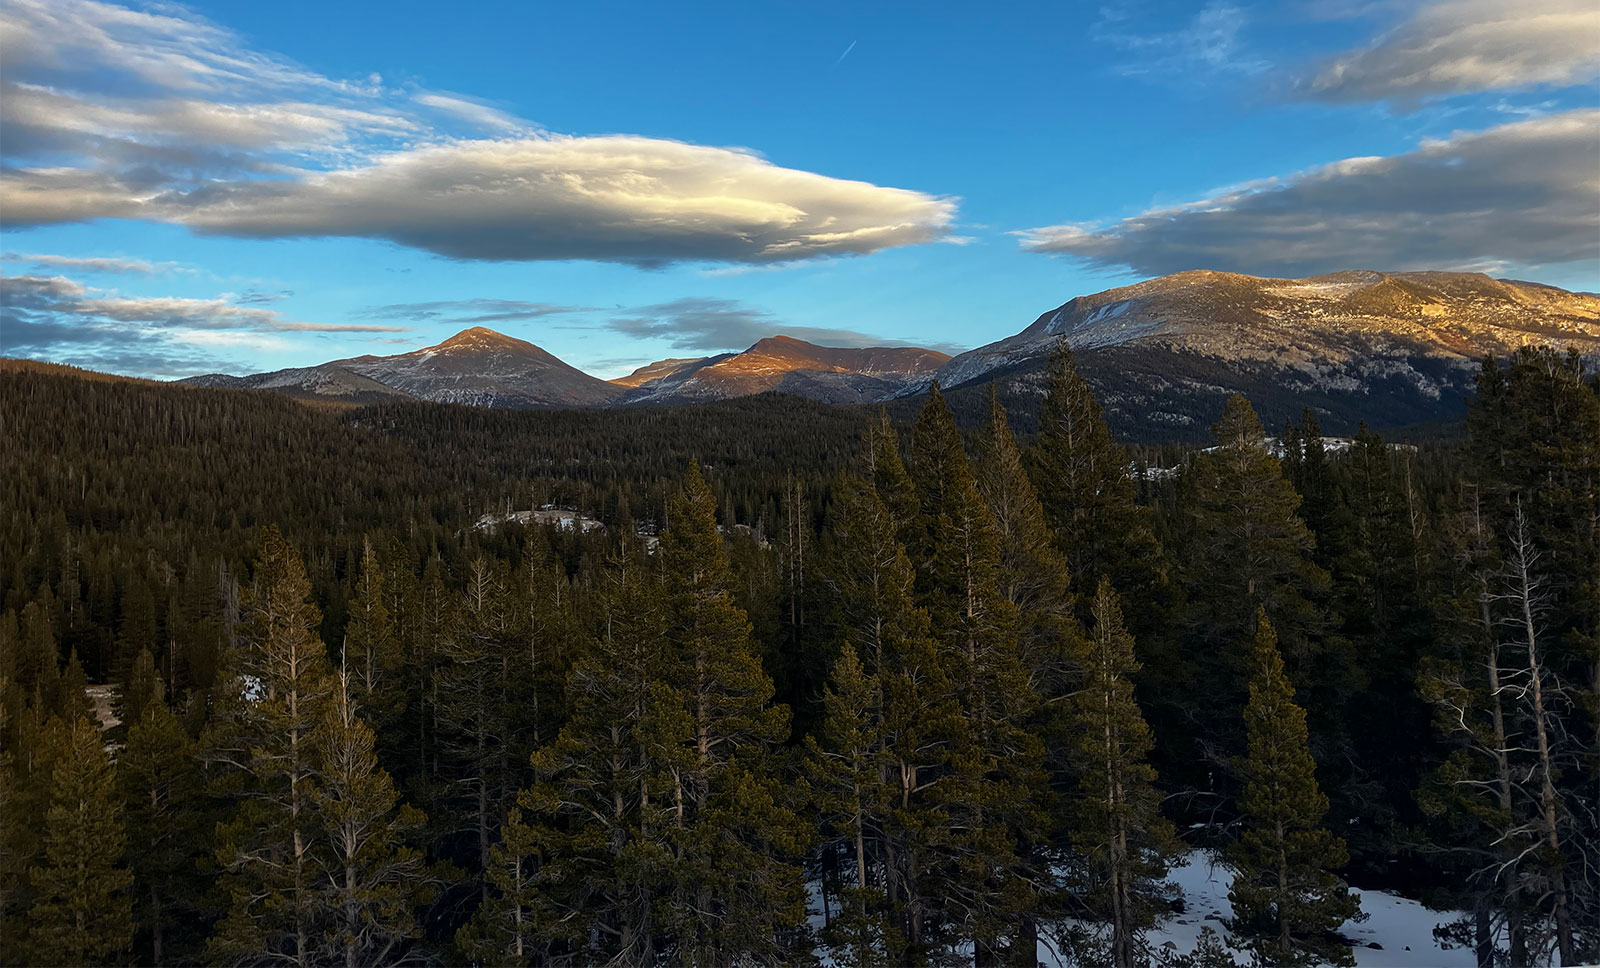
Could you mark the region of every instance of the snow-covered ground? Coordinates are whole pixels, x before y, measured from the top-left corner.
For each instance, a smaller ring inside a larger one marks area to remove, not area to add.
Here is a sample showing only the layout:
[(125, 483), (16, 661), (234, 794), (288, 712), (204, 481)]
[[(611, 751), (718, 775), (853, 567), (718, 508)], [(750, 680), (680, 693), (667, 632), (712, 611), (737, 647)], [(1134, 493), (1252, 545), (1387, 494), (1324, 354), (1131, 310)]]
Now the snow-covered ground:
[[(1360, 968), (1445, 968), (1476, 965), (1471, 948), (1442, 949), (1432, 936), (1435, 925), (1456, 920), (1460, 912), (1430, 910), (1418, 902), (1385, 892), (1358, 891), (1366, 920), (1347, 922), (1339, 933), (1355, 942), (1354, 957)], [(1174, 868), (1168, 877), (1183, 890), (1186, 911), (1147, 936), (1157, 950), (1170, 942), (1178, 954), (1192, 951), (1203, 927), (1210, 926), (1226, 941), (1229, 935), (1224, 923), (1233, 913), (1228, 897), (1230, 874), (1208, 851), (1191, 851), (1182, 866)], [(1062, 963), (1047, 959), (1044, 945), (1040, 946), (1039, 961), (1047, 966)], [(1243, 952), (1236, 959), (1241, 965), (1249, 960)], [(1382, 947), (1366, 947), (1373, 942)]]
[[(1475, 965), (1473, 950), (1461, 947), (1441, 948), (1433, 935), (1434, 926), (1456, 920), (1461, 912), (1430, 910), (1420, 903), (1384, 891), (1358, 891), (1365, 920), (1346, 922), (1340, 933), (1355, 943), (1354, 954), (1357, 968), (1471, 968)], [(1230, 875), (1210, 851), (1194, 850), (1168, 876), (1183, 892), (1186, 910), (1146, 936), (1156, 953), (1187, 954), (1193, 951), (1203, 928), (1209, 926), (1226, 942), (1230, 936), (1224, 922), (1233, 916), (1228, 894)], [(1052, 968), (1068, 964), (1051, 940), (1041, 937), (1037, 953), (1038, 964)], [(810, 920), (813, 927), (820, 930), (823, 920), (817, 883), (808, 884), (811, 893)], [(1249, 955), (1239, 951), (1235, 956), (1237, 965), (1248, 965)], [(833, 964), (826, 951), (818, 951), (824, 965)]]

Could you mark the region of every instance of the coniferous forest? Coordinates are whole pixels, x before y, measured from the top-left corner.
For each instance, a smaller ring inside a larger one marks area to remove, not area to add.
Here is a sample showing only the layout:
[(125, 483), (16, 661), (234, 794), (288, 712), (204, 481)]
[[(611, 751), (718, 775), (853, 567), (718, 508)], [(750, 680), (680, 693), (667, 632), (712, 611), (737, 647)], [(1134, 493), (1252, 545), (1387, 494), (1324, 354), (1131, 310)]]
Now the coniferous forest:
[[(1430, 440), (1325, 439), (1314, 414), (1271, 428), (1238, 396), (1216, 415), (1209, 447), (1119, 445), (1065, 349), (1031, 413), (954, 414), (936, 386), (917, 412), (825, 405), (777, 395), (651, 410), (511, 412), (417, 403), (331, 409), (265, 393), (173, 387), (12, 362), (0, 374), (0, 954), (4, 964), (935, 965), (1033, 965), (1043, 945), (1083, 965), (1350, 964), (1359, 888), (1396, 891), (1441, 911), (1439, 934), (1487, 967), (1600, 961), (1600, 385), (1575, 357), (1535, 349), (1483, 364), (1463, 425)], [(1232, 875), (1232, 950), (1209, 928), (1193, 951), (1152, 945), (1149, 932), (1183, 908), (1168, 872), (1194, 850), (1211, 851)], [(571, 509), (565, 526), (508, 511)]]

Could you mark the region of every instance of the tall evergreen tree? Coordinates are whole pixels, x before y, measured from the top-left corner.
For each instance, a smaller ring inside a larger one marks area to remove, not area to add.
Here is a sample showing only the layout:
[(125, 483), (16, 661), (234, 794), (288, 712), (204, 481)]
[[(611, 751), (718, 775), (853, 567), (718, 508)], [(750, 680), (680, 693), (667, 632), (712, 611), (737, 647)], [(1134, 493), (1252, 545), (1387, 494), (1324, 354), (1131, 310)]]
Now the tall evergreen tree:
[[(1231, 750), (1243, 744), (1238, 721), (1223, 711), (1244, 705), (1244, 685), (1254, 662), (1249, 648), (1258, 609), (1264, 609), (1276, 628), (1282, 629), (1290, 674), (1319, 698), (1313, 714), (1323, 736), (1333, 732), (1339, 699), (1347, 693), (1354, 676), (1335, 650), (1326, 649), (1321, 635), (1324, 616), (1316, 601), (1325, 591), (1329, 576), (1310, 560), (1315, 538), (1295, 513), (1301, 500), (1266, 447), (1262, 426), (1245, 398), (1233, 396), (1213, 430), (1215, 446), (1196, 456), (1181, 482), (1177, 512), (1184, 537), (1178, 552), (1185, 593), (1181, 651), (1155, 670), (1162, 699), (1183, 709), (1188, 725), (1182, 732), (1170, 732), (1161, 752), (1170, 778), (1205, 791), (1212, 785), (1205, 775), (1224, 765)], [(1204, 703), (1182, 700), (1182, 694), (1206, 696)]]
[(408, 960), (421, 933), (416, 918), (417, 909), (432, 900), (435, 893), (421, 853), (405, 841), (426, 822), (419, 810), (400, 803), (388, 774), (378, 767), (373, 731), (358, 715), (355, 692), (366, 687), (366, 681), (355, 682), (347, 666), (340, 668), (317, 743), (320, 780), (312, 795), (319, 835), (320, 903), (328, 912), (329, 925), (321, 935), (316, 962), (344, 964), (344, 968), (398, 964)]
[(1307, 745), (1306, 711), (1296, 705), (1274, 630), (1263, 609), (1259, 608), (1245, 721), (1248, 754), (1238, 763), (1244, 785), (1239, 801), (1244, 830), (1227, 851), (1227, 862), (1234, 875), (1229, 894), (1235, 913), (1232, 929), (1245, 937), (1262, 960), (1278, 965), (1309, 964), (1328, 959), (1337, 964), (1353, 964), (1350, 947), (1330, 937), (1331, 932), (1359, 911), (1359, 901), (1334, 871), (1349, 860), (1343, 842), (1321, 825), (1329, 803), (1315, 780), (1315, 764)]
[[(1110, 577), (1141, 618), (1134, 631), (1140, 635), (1151, 631), (1166, 598), (1166, 565), (1147, 512), (1136, 504), (1128, 456), (1113, 438), (1088, 382), (1078, 373), (1074, 355), (1063, 338), (1052, 353), (1044, 398), (1039, 411), (1038, 440), (1027, 456), (1040, 502), (1072, 579), (1084, 590), (1096, 587), (1101, 576)], [(1091, 599), (1086, 595), (1078, 604), (1080, 619), (1088, 621)]]
[(977, 459), (979, 487), (993, 517), (998, 537), (1001, 592), (1018, 611), (1020, 652), (1037, 692), (1059, 692), (1066, 641), (1076, 633), (1067, 566), (1053, 539), (1036, 491), (1025, 470), (1023, 458), (995, 389), (991, 386), (989, 426)]
[(1148, 956), (1141, 933), (1156, 922), (1166, 905), (1160, 882), (1181, 845), (1160, 811), (1161, 799), (1148, 758), (1153, 742), (1133, 693), (1132, 680), (1139, 670), (1133, 640), (1124, 627), (1120, 603), (1107, 577), (1101, 577), (1092, 612), (1095, 622), (1076, 657), (1084, 675), (1081, 687), (1070, 696), (1073, 730), (1069, 755), (1076, 773), (1072, 837), (1082, 868), (1079, 899), (1091, 918), (1105, 925), (1106, 962), (1124, 968), (1143, 963)]
[(510, 577), (503, 563), (480, 556), (469, 564), (457, 620), (441, 630), (433, 685), (436, 740), (442, 766), (435, 790), (439, 798), (434, 808), (445, 828), (469, 843), (456, 859), (468, 868), (482, 898), (488, 895), (481, 875), (487, 869), (499, 822), (505, 816), (524, 777), (523, 765), (529, 752), (523, 737), (516, 735), (508, 671), (520, 648), (522, 615), (509, 585)]
[(44, 713), (60, 713), (61, 707), (60, 667), (56, 641), (48, 600), (35, 599), (23, 607), (20, 619), (20, 643), (16, 662), (18, 687), (22, 694), (33, 698), (36, 707)]
[(129, 864), (134, 876), (134, 910), (139, 929), (135, 947), (140, 959), (156, 965), (188, 959), (197, 939), (185, 936), (184, 927), (195, 923), (204, 904), (204, 867), (210, 839), (204, 800), (204, 778), (198, 767), (198, 748), (156, 690), (138, 708), (137, 718), (128, 726), (126, 747), (118, 758), (117, 790), (125, 806)]
[(723, 960), (736, 952), (771, 958), (783, 951), (786, 934), (800, 922), (804, 908), (797, 859), (804, 837), (771, 768), (776, 745), (788, 737), (788, 709), (770, 704), (774, 690), (754, 648), (745, 614), (735, 605), (726, 558), (715, 518), (716, 502), (697, 465), (691, 464), (681, 492), (671, 501), (668, 530), (662, 535), (659, 551), (664, 577), (668, 678), (682, 697), (693, 732), (684, 738), (689, 756), (685, 767), (676, 774), (672, 796), (677, 815), (671, 834), (677, 874), (667, 927), (677, 936), (678, 957), (687, 961)]
[(110, 964), (131, 942), (133, 927), (128, 889), (133, 875), (121, 865), (125, 844), (125, 832), (115, 791), (115, 772), (105, 750), (100, 732), (86, 717), (78, 716), (49, 730), (49, 741), (60, 746), (54, 764), (44, 828), (45, 864), (28, 872), (37, 896), (29, 913), (28, 939), (34, 964)]
[(868, 859), (878, 857), (893, 794), (884, 718), (884, 690), (877, 676), (866, 672), (849, 641), (843, 644), (824, 697), (824, 713), (816, 735), (806, 736), (806, 771), (818, 815), (832, 835), (826, 847), (843, 846), (849, 854), (845, 865), (851, 880), (840, 891), (840, 910), (824, 929), (822, 941), (856, 965), (894, 964), (904, 957), (904, 939), (888, 906), (884, 883)]
[[(810, 762), (823, 809), (837, 809), (842, 795), (853, 805), (858, 791), (825, 781), (818, 773), (832, 775), (834, 758), (866, 755), (852, 745), (866, 738), (884, 768), (883, 814), (864, 819), (866, 871), (855, 861), (855, 881), (867, 891), (852, 895), (858, 912), (840, 928), (854, 937), (839, 937), (840, 942), (856, 949), (880, 932), (878, 955), (887, 962), (922, 963), (932, 955), (941, 932), (942, 906), (936, 883), (958, 849), (953, 813), (964, 790), (958, 775), (967, 732), (956, 691), (939, 654), (926, 611), (914, 602), (914, 569), (899, 539), (899, 520), (867, 479), (847, 475), (840, 483), (832, 516), (833, 550), (823, 580), (833, 604), (827, 620), (842, 648), (856, 655), (874, 693), (870, 705), (856, 709), (837, 692), (858, 696), (863, 686), (847, 665), (834, 667), (834, 696), (827, 699), (827, 715)], [(871, 789), (860, 790), (863, 808), (874, 803)]]
[(120, 626), (116, 646), (116, 658), (109, 672), (118, 682), (126, 679), (133, 663), (141, 651), (148, 650), (153, 654), (159, 649), (156, 602), (148, 584), (139, 575), (128, 579), (122, 598)]
[(919, 600), (926, 606), (947, 673), (954, 683), (966, 724), (960, 780), (968, 788), (961, 800), (966, 809), (957, 826), (967, 837), (960, 860), (940, 884), (946, 909), (957, 930), (972, 938), (982, 961), (999, 957), (1022, 917), (1035, 905), (1034, 878), (1017, 846), (1039, 838), (1045, 819), (1041, 806), (1043, 748), (1028, 727), (1038, 703), (1020, 653), (1017, 609), (1001, 592), (999, 531), (980, 493), (951, 412), (935, 384), (914, 428), (912, 472), (920, 500), (923, 544), (918, 576)]
[(321, 763), (318, 739), (332, 689), (325, 646), (317, 634), (321, 616), (310, 600), (310, 586), (299, 554), (274, 527), (263, 529), (251, 585), (243, 591), (232, 674), (221, 698), (226, 710), (212, 731), (207, 752), (219, 769), (219, 791), (230, 798), (233, 812), (219, 827), (216, 861), (223, 871), (229, 909), (209, 942), (213, 957), (228, 963), (253, 963), (268, 959), (299, 966), (314, 964), (324, 922), (317, 895), (315, 790)]
[(364, 538), (361, 562), (347, 606), (347, 621), (343, 648), (344, 664), (351, 672), (360, 701), (370, 708), (376, 708), (386, 694), (398, 695), (398, 691), (381, 688), (388, 677), (398, 672), (403, 660), (384, 585), (385, 574), (370, 538)]
[(624, 558), (608, 575), (599, 602), (599, 635), (582, 639), (568, 682), (572, 708), (555, 741), (532, 754), (535, 783), (522, 793), (490, 862), (491, 896), (457, 938), (457, 945), (477, 959), (517, 965), (541, 956), (553, 964), (650, 964), (664, 954), (660, 911), (671, 896), (674, 857), (668, 833), (679, 817), (675, 779), (691, 762), (682, 740), (693, 730), (685, 703), (666, 675), (665, 620), (659, 580), (638, 558)]
[(154, 657), (149, 649), (141, 649), (131, 665), (122, 689), (117, 696), (116, 714), (126, 731), (141, 720), (144, 709), (153, 702), (162, 700), (164, 696), (163, 682), (156, 669)]

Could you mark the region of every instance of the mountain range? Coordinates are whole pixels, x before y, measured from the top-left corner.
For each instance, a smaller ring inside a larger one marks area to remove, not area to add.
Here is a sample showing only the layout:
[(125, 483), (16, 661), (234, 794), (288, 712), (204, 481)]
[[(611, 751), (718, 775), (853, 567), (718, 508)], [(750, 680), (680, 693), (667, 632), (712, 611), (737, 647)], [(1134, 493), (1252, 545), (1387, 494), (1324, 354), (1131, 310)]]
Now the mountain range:
[(213, 374), (181, 381), (191, 385), (270, 389), (313, 398), (363, 403), (406, 398), (508, 408), (631, 406), (717, 400), (774, 390), (831, 403), (869, 403), (918, 396), (936, 379), (958, 404), (994, 386), (1022, 413), (1034, 410), (1052, 349), (1063, 339), (1072, 347), (1116, 430), (1132, 437), (1191, 437), (1204, 429), (1227, 393), (1245, 393), (1270, 421), (1311, 406), (1330, 430), (1364, 419), (1380, 427), (1422, 423), (1456, 417), (1481, 357), (1546, 343), (1600, 356), (1600, 296), (1472, 273), (1352, 271), (1303, 279), (1275, 279), (1193, 270), (1076, 298), (1042, 315), (1018, 334), (952, 357), (917, 347), (825, 347), (783, 335), (764, 338), (742, 352), (658, 361), (610, 382), (585, 374), (531, 343), (477, 326), (434, 346), (390, 357), (366, 356), (242, 377)]
[(1600, 296), (1473, 273), (1352, 271), (1301, 279), (1278, 279), (1193, 270), (1076, 298), (1042, 315), (1020, 333), (956, 356), (935, 375), (944, 388), (997, 385), (1014, 410), (1031, 413), (1042, 391), (1050, 352), (1060, 339), (1072, 346), (1114, 429), (1130, 438), (1181, 438), (1202, 436), (1227, 394), (1244, 393), (1272, 427), (1308, 406), (1319, 413), (1324, 429), (1352, 430), (1361, 420), (1383, 428), (1457, 419), (1484, 355), (1504, 356), (1525, 345), (1551, 345), (1592, 357), (1600, 355)]
[(585, 374), (534, 344), (480, 326), (461, 332), (439, 344), (396, 356), (365, 356), (245, 376), (211, 374), (180, 380), (186, 385), (276, 390), (304, 397), (362, 403), (407, 399), (521, 409), (656, 404), (717, 400), (776, 390), (831, 403), (858, 403), (888, 399), (927, 382), (951, 357), (935, 351), (911, 347), (827, 348), (782, 335), (762, 339), (743, 352), (660, 361), (610, 382)]

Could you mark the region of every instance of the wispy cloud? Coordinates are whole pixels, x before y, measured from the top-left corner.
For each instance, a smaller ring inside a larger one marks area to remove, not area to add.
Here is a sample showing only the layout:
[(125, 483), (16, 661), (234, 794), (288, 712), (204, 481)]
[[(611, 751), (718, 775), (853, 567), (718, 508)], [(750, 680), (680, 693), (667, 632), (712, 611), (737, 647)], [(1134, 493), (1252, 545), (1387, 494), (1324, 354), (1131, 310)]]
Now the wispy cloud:
[(414, 97), (416, 103), (478, 128), (502, 135), (509, 133), (529, 133), (535, 130), (534, 126), (496, 107), (466, 96), (433, 92), (423, 92)]
[(1153, 210), (1107, 225), (1056, 225), (1018, 232), (1026, 250), (1072, 256), (1095, 266), (1125, 268), (1151, 276), (1189, 269), (1215, 269), (1259, 274), (1306, 275), (1353, 268), (1495, 270), (1508, 266), (1533, 267), (1600, 260), (1600, 239), (1595, 232), (1595, 199), (1600, 196), (1600, 171), (1595, 164), (1595, 145), (1600, 142), (1600, 110), (1582, 110), (1426, 141), (1413, 151), (1393, 156), (1351, 158), (1297, 174), (1240, 185), (1182, 206)]
[(1128, 2), (1105, 5), (1090, 30), (1091, 39), (1124, 55), (1115, 68), (1118, 73), (1129, 76), (1182, 77), (1192, 81), (1196, 72), (1217, 75), (1259, 75), (1271, 65), (1249, 54), (1240, 36), (1251, 21), (1242, 7), (1214, 0), (1197, 11), (1191, 19), (1175, 30), (1150, 26), (1140, 7)]
[(537, 319), (550, 316), (598, 311), (591, 307), (568, 306), (506, 299), (484, 298), (461, 299), (390, 304), (365, 308), (353, 314), (356, 318), (371, 319), (397, 319), (419, 322), (439, 322), (454, 325), (471, 325), (495, 322)]
[(955, 217), (956, 200), (780, 167), (747, 150), (627, 136), (556, 136), (490, 105), (459, 94), (388, 87), (378, 75), (341, 82), (245, 47), (236, 36), (177, 6), (137, 10), (97, 0), (13, 0), (0, 9), (0, 90), (8, 108), (0, 124), (0, 199), (12, 228), (113, 217), (168, 222), (210, 234), (263, 238), (343, 236), (386, 240), (452, 258), (482, 260), (597, 260), (656, 266), (685, 261), (756, 264), (858, 253), (944, 240)]
[(179, 375), (217, 367), (218, 359), (209, 350), (276, 350), (290, 347), (283, 334), (300, 333), (372, 334), (406, 331), (403, 326), (308, 322), (288, 318), (277, 311), (218, 298), (132, 297), (93, 287), (63, 276), (20, 275), (0, 277), (0, 351), (7, 355), (49, 359), (114, 370), (159, 375)]
[(1590, 0), (1447, 0), (1424, 7), (1366, 47), (1342, 53), (1303, 73), (1294, 88), (1304, 98), (1341, 102), (1397, 101), (1404, 103), (1453, 94), (1544, 86), (1561, 87), (1590, 81), (1600, 74), (1600, 6)]
[(196, 271), (177, 262), (152, 262), (140, 259), (120, 257), (83, 257), (46, 254), (7, 252), (0, 256), (0, 261), (26, 263), (37, 269), (62, 269), (105, 274), (130, 274), (146, 276), (163, 275), (176, 272), (191, 273)]
[(629, 337), (663, 339), (676, 349), (716, 352), (744, 350), (764, 337), (782, 334), (824, 345), (847, 346), (926, 345), (869, 334), (854, 330), (787, 325), (770, 314), (732, 300), (708, 298), (687, 298), (656, 305), (637, 308), (609, 320), (610, 328)]

